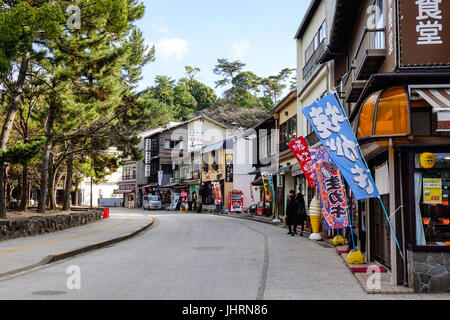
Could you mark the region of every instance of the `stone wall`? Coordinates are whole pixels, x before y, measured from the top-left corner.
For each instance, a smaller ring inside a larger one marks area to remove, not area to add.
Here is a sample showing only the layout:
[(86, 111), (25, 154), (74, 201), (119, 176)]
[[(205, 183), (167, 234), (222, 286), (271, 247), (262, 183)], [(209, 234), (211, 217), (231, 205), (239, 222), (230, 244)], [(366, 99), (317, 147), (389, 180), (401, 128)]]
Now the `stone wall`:
[(84, 225), (101, 220), (103, 215), (103, 209), (93, 209), (88, 211), (72, 213), (68, 215), (44, 216), (43, 217), (37, 216), (22, 219), (12, 220), (0, 220), (0, 241), (3, 240), (13, 239), (30, 236), (54, 232), (70, 228)]
[(416, 293), (450, 292), (450, 252), (444, 252), (439, 253), (429, 252), (414, 252), (408, 251), (408, 274), (410, 286), (414, 289)]

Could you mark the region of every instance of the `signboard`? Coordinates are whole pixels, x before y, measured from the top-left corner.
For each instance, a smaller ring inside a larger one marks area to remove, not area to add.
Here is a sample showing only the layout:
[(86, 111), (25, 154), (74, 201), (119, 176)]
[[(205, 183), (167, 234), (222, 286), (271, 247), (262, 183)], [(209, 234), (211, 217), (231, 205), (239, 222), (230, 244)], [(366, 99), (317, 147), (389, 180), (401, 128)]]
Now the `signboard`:
[(424, 67), (450, 65), (450, 1), (446, 0), (398, 0), (399, 6), (399, 26), (400, 34), (399, 38), (400, 62), (400, 67)]
[(316, 188), (316, 179), (312, 160), (308, 145), (304, 137), (300, 137), (288, 144), (289, 147), (292, 151), (298, 161), (309, 184), (310, 188)]
[(187, 152), (197, 151), (202, 148), (203, 148), (204, 132), (203, 130), (188, 130), (188, 148)]
[(331, 230), (346, 228), (349, 224), (348, 211), (348, 207), (344, 188), (340, 172), (329, 156), (324, 148), (320, 148), (310, 152), (314, 163), (315, 173), (317, 181), (317, 186), (322, 209), (322, 214), (326, 223), (325, 224), (325, 229), (333, 229)]
[(370, 172), (361, 156), (359, 146), (348, 119), (342, 110), (340, 103), (334, 94), (331, 94), (303, 109), (302, 111), (319, 138), (333, 162), (338, 167), (354, 194), (357, 200), (372, 198), (377, 198), (379, 195)]
[(442, 179), (423, 178), (423, 198), (424, 198), (423, 202), (426, 204), (442, 204)]
[(225, 172), (225, 182), (233, 182), (233, 156), (232, 154), (228, 154), (226, 155)]
[(130, 190), (130, 191), (135, 189), (135, 184), (127, 184), (125, 185), (119, 185), (119, 190)]

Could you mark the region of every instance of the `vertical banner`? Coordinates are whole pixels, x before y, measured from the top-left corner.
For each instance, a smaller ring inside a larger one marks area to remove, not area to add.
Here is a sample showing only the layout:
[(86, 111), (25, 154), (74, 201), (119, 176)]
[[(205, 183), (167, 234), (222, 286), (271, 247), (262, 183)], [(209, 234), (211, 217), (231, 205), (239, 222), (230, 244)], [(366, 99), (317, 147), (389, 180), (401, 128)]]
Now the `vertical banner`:
[(378, 191), (374, 185), (370, 170), (367, 167), (359, 151), (359, 146), (347, 117), (343, 112), (339, 102), (334, 94), (331, 94), (307, 107), (302, 110), (306, 118), (316, 133), (327, 152), (335, 164), (339, 169), (353, 192), (357, 200), (372, 198), (378, 198)]
[(162, 185), (163, 175), (163, 171), (158, 171), (158, 185), (160, 186)]
[(250, 184), (250, 189), (251, 203), (254, 203), (255, 202), (253, 190), (253, 186), (251, 182)]
[(316, 188), (316, 180), (313, 163), (311, 157), (310, 150), (309, 152), (309, 147), (304, 137), (300, 137), (288, 144), (289, 147), (292, 151), (298, 161), (307, 180), (309, 185), (312, 189)]
[(273, 176), (270, 174), (264, 172), (261, 174), (263, 180), (264, 188), (266, 196), (266, 201), (272, 203), (272, 214), (276, 213), (275, 212), (275, 194), (274, 189)]
[(220, 184), (219, 182), (215, 182), (214, 184), (215, 202), (216, 205), (221, 205), (223, 201), (222, 200), (221, 189)]
[(226, 155), (225, 172), (225, 182), (229, 182), (229, 183), (233, 182), (233, 174), (234, 176), (233, 167), (233, 156), (232, 154), (228, 154)]
[(315, 173), (317, 181), (317, 187), (321, 203), (323, 216), (326, 223), (324, 228), (334, 230), (348, 227), (349, 222), (348, 211), (348, 206), (346, 198), (345, 191), (340, 172), (329, 156), (324, 148), (319, 148), (315, 150), (311, 150), (312, 161), (314, 162)]

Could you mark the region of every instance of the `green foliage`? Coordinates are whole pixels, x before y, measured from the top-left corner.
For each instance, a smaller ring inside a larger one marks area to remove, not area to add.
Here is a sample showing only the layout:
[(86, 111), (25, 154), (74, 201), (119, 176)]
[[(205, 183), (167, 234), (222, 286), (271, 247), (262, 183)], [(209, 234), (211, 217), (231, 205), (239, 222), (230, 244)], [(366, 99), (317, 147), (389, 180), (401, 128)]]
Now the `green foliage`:
[(0, 162), (4, 162), (12, 164), (21, 164), (23, 165), (29, 162), (39, 154), (41, 148), (45, 141), (45, 138), (37, 141), (30, 143), (17, 142), (12, 146), (3, 151), (0, 149)]

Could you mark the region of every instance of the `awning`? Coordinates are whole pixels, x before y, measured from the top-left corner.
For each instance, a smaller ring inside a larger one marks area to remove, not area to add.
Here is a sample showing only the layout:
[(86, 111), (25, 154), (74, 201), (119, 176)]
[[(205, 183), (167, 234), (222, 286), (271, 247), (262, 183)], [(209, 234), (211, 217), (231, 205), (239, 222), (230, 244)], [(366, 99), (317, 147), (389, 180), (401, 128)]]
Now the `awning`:
[(450, 131), (450, 89), (441, 88), (443, 89), (415, 89), (416, 93), (418, 94), (433, 107), (433, 111), (438, 114), (438, 126), (437, 131)]
[(358, 139), (371, 137), (384, 139), (388, 137), (400, 137), (407, 136), (411, 133), (410, 122), (410, 113), (408, 99), (408, 95), (406, 91), (403, 87), (398, 87), (379, 91), (371, 95), (365, 102), (361, 108), (354, 124), (356, 133)]
[(214, 151), (219, 150), (224, 148), (225, 141), (222, 140), (222, 141), (207, 146), (202, 149), (202, 154), (205, 154)]

